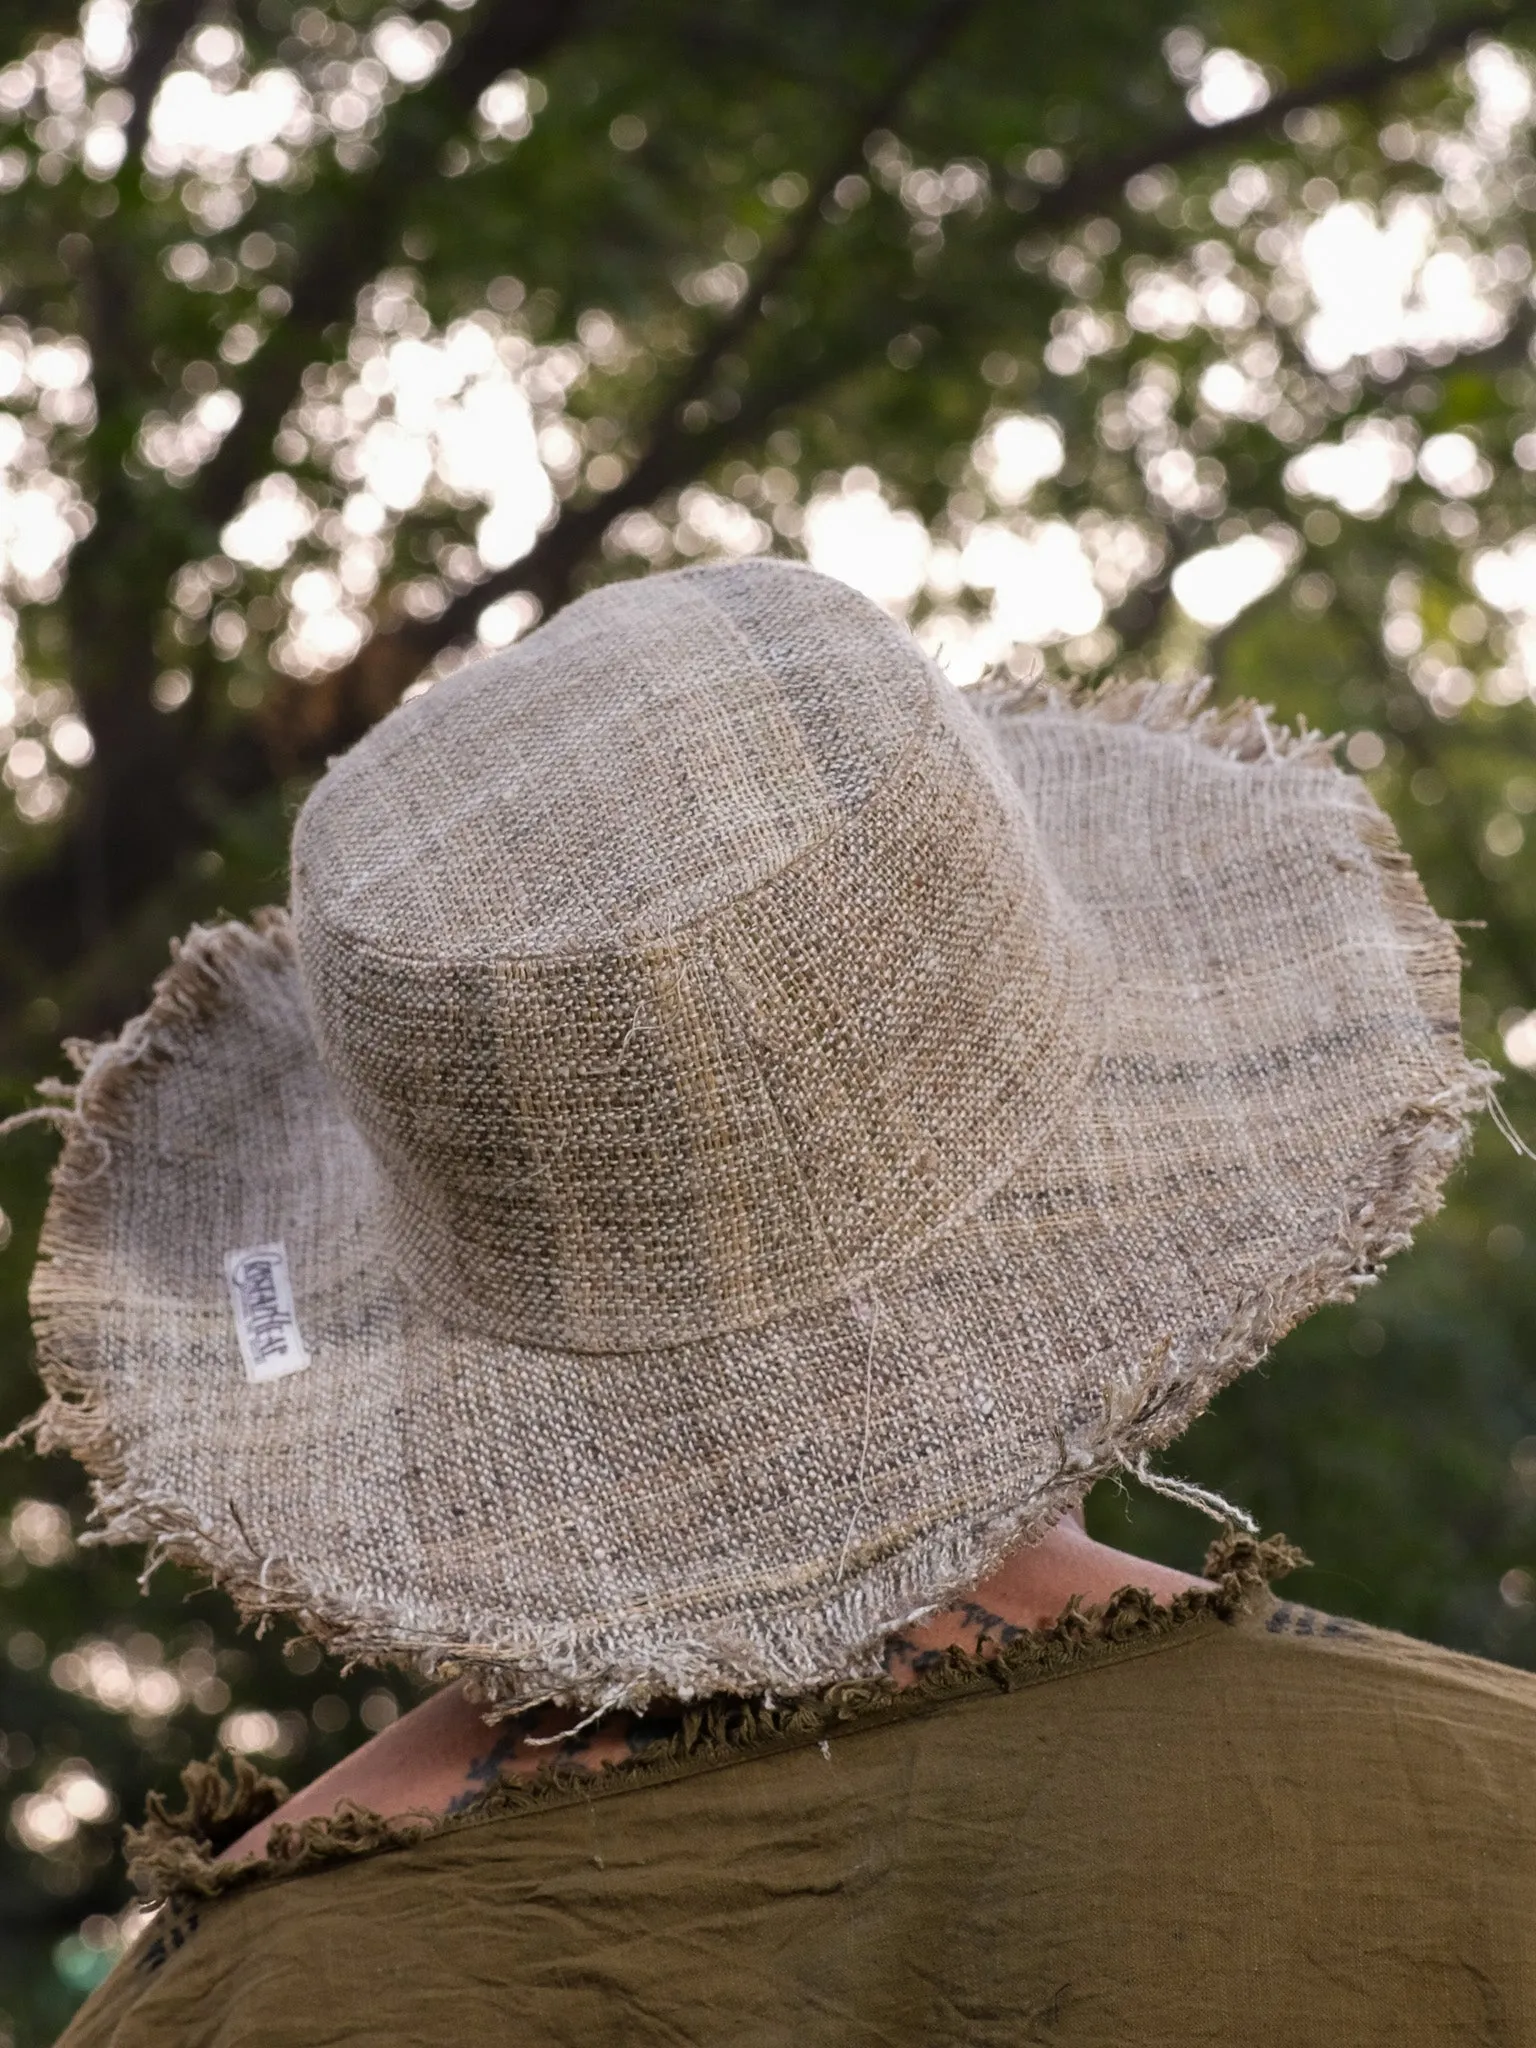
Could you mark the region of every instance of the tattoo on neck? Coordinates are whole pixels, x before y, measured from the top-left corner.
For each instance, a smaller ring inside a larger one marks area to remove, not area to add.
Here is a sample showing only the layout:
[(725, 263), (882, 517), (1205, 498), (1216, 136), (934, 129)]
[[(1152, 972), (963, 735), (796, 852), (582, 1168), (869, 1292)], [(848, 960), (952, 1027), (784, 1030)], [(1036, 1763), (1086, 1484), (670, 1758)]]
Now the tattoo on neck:
[(556, 1741), (532, 1745), (527, 1738), (538, 1730), (541, 1715), (525, 1714), (500, 1723), (488, 1748), (465, 1766), (464, 1789), (453, 1796), (444, 1809), (449, 1815), (467, 1812), (502, 1782), (514, 1777), (529, 1777), (552, 1766), (595, 1773), (613, 1759), (613, 1741), (617, 1739), (625, 1757), (641, 1758), (667, 1738), (671, 1726), (661, 1717), (622, 1715)]
[[(530, 1776), (551, 1766), (595, 1773), (618, 1760), (644, 1757), (670, 1736), (676, 1721), (665, 1714), (616, 1715), (580, 1732), (553, 1741), (529, 1743), (549, 1717), (536, 1711), (508, 1719), (496, 1727), (489, 1745), (465, 1766), (463, 1788), (449, 1799), (444, 1812), (455, 1815), (469, 1811), (505, 1780)], [(967, 1635), (974, 1633), (974, 1652), (985, 1655), (1026, 1635), (1029, 1631), (975, 1601), (959, 1601), (939, 1619), (957, 1622)], [(949, 1651), (919, 1644), (911, 1635), (897, 1632), (886, 1638), (881, 1657), (886, 1673), (897, 1682), (914, 1679), (942, 1664)]]
[(886, 1673), (894, 1678), (919, 1675), (937, 1665), (945, 1653), (938, 1649), (919, 1646), (906, 1635), (898, 1633), (887, 1638), (882, 1653), (882, 1659)]
[[(971, 1649), (973, 1654), (985, 1656), (1026, 1636), (1030, 1631), (974, 1601), (962, 1600), (934, 1619), (939, 1623), (957, 1623), (961, 1638), (958, 1647)], [(909, 1635), (898, 1632), (887, 1638), (881, 1655), (886, 1673), (898, 1681), (914, 1678), (938, 1666), (948, 1653), (947, 1649), (921, 1646)], [(974, 1644), (965, 1640), (974, 1635)]]
[(488, 1749), (470, 1761), (465, 1770), (466, 1788), (449, 1799), (445, 1811), (451, 1814), (464, 1811), (473, 1805), (492, 1787), (500, 1782), (507, 1768), (516, 1756), (526, 1728), (519, 1719), (500, 1724)]
[(959, 1615), (967, 1626), (976, 1630), (978, 1638), (978, 1649), (989, 1642), (997, 1646), (1005, 1646), (1019, 1640), (1029, 1633), (1028, 1629), (1005, 1619), (981, 1605), (971, 1601), (960, 1601), (953, 1611)]

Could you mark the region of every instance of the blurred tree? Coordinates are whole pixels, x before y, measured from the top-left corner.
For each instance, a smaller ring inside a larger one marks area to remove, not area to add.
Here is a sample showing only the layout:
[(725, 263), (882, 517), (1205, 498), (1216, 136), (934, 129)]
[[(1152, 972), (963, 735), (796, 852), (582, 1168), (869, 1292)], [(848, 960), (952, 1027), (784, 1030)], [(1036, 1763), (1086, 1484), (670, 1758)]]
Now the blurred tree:
[[(1443, 910), (1468, 922), (1470, 1035), (1536, 1068), (1533, 680), (1536, 676), (1536, 404), (1528, 217), (1536, 202), (1531, 9), (1097, 0), (1049, 16), (978, 0), (655, 0), (335, 0), (15, 0), (0, 24), (0, 1031), (0, 1087), (18, 1108), (64, 1032), (107, 1030), (138, 1004), (173, 932), (282, 894), (286, 822), (314, 772), (394, 702), (602, 579), (707, 554), (798, 550), (901, 611), (961, 684), (992, 668), (1090, 685), (1125, 669), (1200, 671), (1334, 731), (1397, 818)], [(1373, 1300), (1317, 1318), (1191, 1433), (1183, 1463), (1308, 1544), (1315, 1599), (1517, 1661), (1536, 1660), (1536, 1402), (1524, 1364), (1536, 1287), (1521, 1231), (1521, 1165), (1486, 1139), (1447, 1212)], [(213, 1738), (312, 1771), (393, 1711), (401, 1685), (317, 1669), (309, 1647), (239, 1637), (225, 1604), (164, 1572), (141, 1599), (130, 1560), (74, 1550), (86, 1503), (74, 1470), (6, 1459), (0, 1994), (17, 2044), (44, 2040), (122, 1941), (115, 1817)], [(22, 1305), (49, 1143), (29, 1131), (2, 1154), (6, 1419), (34, 1404)], [(1131, 1539), (1187, 1560), (1200, 1540), (1176, 1511), (1138, 1496)], [(1100, 1528), (1122, 1534), (1129, 1503), (1095, 1503)]]

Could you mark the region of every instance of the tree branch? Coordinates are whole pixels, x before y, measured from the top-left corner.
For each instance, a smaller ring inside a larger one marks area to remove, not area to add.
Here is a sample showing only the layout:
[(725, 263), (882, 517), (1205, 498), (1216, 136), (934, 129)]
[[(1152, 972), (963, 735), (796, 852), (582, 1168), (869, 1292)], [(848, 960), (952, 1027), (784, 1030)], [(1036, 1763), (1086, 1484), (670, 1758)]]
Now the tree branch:
[[(821, 223), (824, 202), (850, 167), (861, 161), (863, 141), (871, 131), (889, 121), (918, 78), (965, 23), (975, 0), (947, 0), (931, 17), (914, 49), (859, 116), (758, 270), (741, 302), (715, 328), (654, 413), (643, 452), (625, 481), (601, 497), (563, 514), (522, 560), (457, 597), (437, 620), (399, 628), (375, 641), (359, 659), (408, 681), (415, 668), (472, 631), (483, 610), (502, 596), (526, 589), (549, 611), (565, 599), (578, 567), (614, 518), (649, 501), (699, 467), (703, 451), (696, 439), (688, 439), (680, 417), (688, 405), (704, 396), (721, 361), (748, 336), (769, 300), (806, 256)], [(1033, 221), (1059, 224), (1117, 196), (1136, 172), (1224, 145), (1270, 127), (1294, 109), (1333, 99), (1359, 97), (1430, 66), (1475, 35), (1504, 25), (1508, 11), (1487, 12), (1446, 24), (1405, 57), (1378, 56), (1335, 67), (1275, 97), (1249, 115), (1208, 127), (1192, 120), (1146, 144), (1073, 173), (1036, 201)]]
[[(138, 327), (139, 294), (136, 256), (122, 246), (119, 215), (115, 221), (103, 221), (90, 238), (90, 253), (80, 264), (80, 308), (83, 332), (91, 353), (99, 411), (104, 418), (129, 411), (135, 387), (144, 372), (146, 351)], [(135, 44), (121, 83), (132, 104), (125, 129), (127, 177), (133, 178), (145, 144), (153, 104), (165, 77), (203, 8), (204, 0), (149, 0), (135, 11)], [(121, 497), (120, 449), (113, 446), (95, 483), (99, 510), (110, 516), (112, 496)]]
[(194, 513), (215, 529), (230, 518), (267, 460), (273, 438), (297, 396), (304, 370), (324, 351), (324, 332), (332, 323), (351, 318), (359, 291), (382, 269), (393, 251), (403, 212), (418, 187), (435, 176), (446, 114), (459, 122), (469, 116), (485, 89), (508, 69), (534, 64), (575, 33), (584, 12), (583, 0), (525, 0), (518, 6), (487, 0), (481, 18), (455, 43), (432, 82), (397, 103), (376, 164), (367, 172), (346, 177), (344, 203), (328, 233), (302, 255), (292, 288), (290, 308), (236, 387), (242, 406), (241, 414), (191, 493)]
[[(483, 611), (506, 594), (527, 591), (549, 613), (566, 600), (577, 572), (614, 519), (686, 481), (788, 403), (799, 402), (831, 374), (823, 364), (813, 377), (778, 384), (760, 394), (731, 419), (696, 432), (685, 418), (688, 407), (706, 395), (721, 362), (760, 322), (768, 301), (801, 265), (823, 224), (823, 205), (841, 179), (862, 162), (867, 135), (890, 120), (921, 77), (950, 45), (979, 6), (979, 0), (940, 0), (911, 49), (853, 119), (802, 203), (792, 213), (734, 309), (717, 322), (657, 405), (642, 436), (642, 451), (621, 484), (560, 514), (524, 557), (457, 596), (435, 620), (413, 622), (375, 636), (354, 660), (322, 686), (350, 737), (359, 715), (377, 717), (435, 655), (472, 634)], [(307, 719), (285, 696), (283, 709), (307, 727), (305, 752), (327, 752), (338, 736), (324, 733), (315, 714), (324, 700), (310, 687)]]
[(706, 392), (721, 361), (757, 324), (768, 300), (800, 265), (823, 223), (823, 207), (843, 177), (860, 168), (867, 136), (889, 122), (921, 76), (943, 53), (977, 10), (978, 0), (940, 0), (907, 57), (858, 114), (802, 204), (791, 214), (777, 243), (758, 268), (741, 300), (715, 327), (657, 412), (648, 442), (653, 444), (676, 422), (685, 405)]
[(1531, 12), (1532, 0), (1516, 0), (1513, 6), (1485, 11), (1441, 24), (1414, 50), (1398, 58), (1381, 54), (1333, 67), (1268, 99), (1262, 106), (1227, 121), (1206, 125), (1191, 119), (1134, 148), (1070, 171), (1060, 184), (1042, 191), (1016, 178), (1007, 186), (1014, 200), (1027, 199), (1030, 225), (1055, 226), (1117, 201), (1130, 178), (1268, 132), (1292, 112), (1320, 104), (1369, 97), (1400, 80), (1430, 68), (1477, 36), (1506, 28), (1513, 17)]
[(533, 594), (545, 613), (558, 607), (578, 571), (616, 517), (690, 480), (744, 439), (758, 433), (774, 415), (823, 391), (858, 359), (842, 362), (821, 358), (812, 370), (762, 389), (738, 415), (696, 433), (670, 436), (642, 473), (639, 467), (616, 489), (563, 513), (524, 557), (461, 594), (434, 620), (412, 621), (374, 635), (351, 661), (319, 680), (294, 683), (269, 698), (260, 719), (270, 757), (284, 774), (315, 767), (355, 740), (398, 702), (402, 692), (435, 656), (470, 635), (484, 609), (513, 591)]
[(1146, 581), (1133, 587), (1107, 615), (1105, 623), (1116, 636), (1119, 646), (1105, 668), (1111, 671), (1135, 660), (1159, 635), (1173, 599), (1173, 578), (1179, 568), (1213, 538), (1210, 522), (1184, 519), (1176, 515), (1163, 523), (1166, 551), (1160, 567)]
[(204, 0), (160, 0), (158, 5), (146, 5), (141, 3), (134, 13), (135, 45), (121, 85), (133, 103), (125, 129), (125, 162), (131, 166), (141, 157), (147, 137), (150, 114), (161, 83), (202, 10)]
[(134, 190), (156, 94), (202, 10), (203, 0), (146, 0), (135, 15), (135, 42), (122, 82), (130, 98), (122, 184), (129, 203), (87, 235), (68, 237), (60, 255), (77, 272), (77, 316), (92, 359), (99, 423), (82, 451), (81, 477), (94, 507), (95, 525), (75, 550), (60, 611), (68, 634), (71, 682), (98, 745), (66, 872), (37, 878), (33, 891), (55, 917), (54, 941), (92, 946), (106, 934), (138, 860), (150, 874), (164, 864), (194, 825), (182, 775), (184, 739), (151, 708), (150, 691), (155, 670), (154, 626), (166, 575), (164, 537), (145, 516), (142, 500), (122, 461), (153, 373), (149, 338), (143, 332), (140, 268), (144, 257)]

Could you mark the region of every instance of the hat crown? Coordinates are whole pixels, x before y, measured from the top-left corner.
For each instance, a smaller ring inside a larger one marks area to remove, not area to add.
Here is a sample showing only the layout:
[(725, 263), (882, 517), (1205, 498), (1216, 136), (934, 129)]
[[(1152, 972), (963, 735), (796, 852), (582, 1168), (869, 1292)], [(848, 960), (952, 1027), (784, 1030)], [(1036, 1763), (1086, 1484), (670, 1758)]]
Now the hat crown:
[(889, 619), (842, 584), (785, 564), (750, 562), (611, 585), (577, 602), (523, 644), (457, 674), (391, 715), (330, 772), (308, 802), (295, 837), (294, 912), (304, 976), (325, 1065), (381, 1167), (385, 1231), (409, 1285), (451, 1319), (525, 1344), (620, 1352), (718, 1335), (847, 1293), (974, 1206), (1041, 1141), (1091, 1060), (1096, 952), (1056, 897), (1022, 797), (968, 706)]
[(573, 604), (521, 644), (457, 673), (391, 714), (332, 769), (307, 808), (296, 852), (310, 905), (334, 928), (385, 951), (425, 958), (562, 957), (653, 943), (770, 878), (866, 800), (921, 720), (931, 678), (909, 638), (853, 590), (807, 571), (755, 563), (612, 584)]

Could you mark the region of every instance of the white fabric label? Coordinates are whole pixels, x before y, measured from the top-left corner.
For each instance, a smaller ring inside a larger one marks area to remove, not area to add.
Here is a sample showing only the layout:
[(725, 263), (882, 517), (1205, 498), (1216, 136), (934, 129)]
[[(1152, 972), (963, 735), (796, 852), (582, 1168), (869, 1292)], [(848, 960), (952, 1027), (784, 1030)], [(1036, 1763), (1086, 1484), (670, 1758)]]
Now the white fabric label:
[(258, 1384), (308, 1368), (311, 1361), (298, 1330), (285, 1247), (281, 1241), (227, 1253), (224, 1263), (239, 1344), (248, 1381)]

